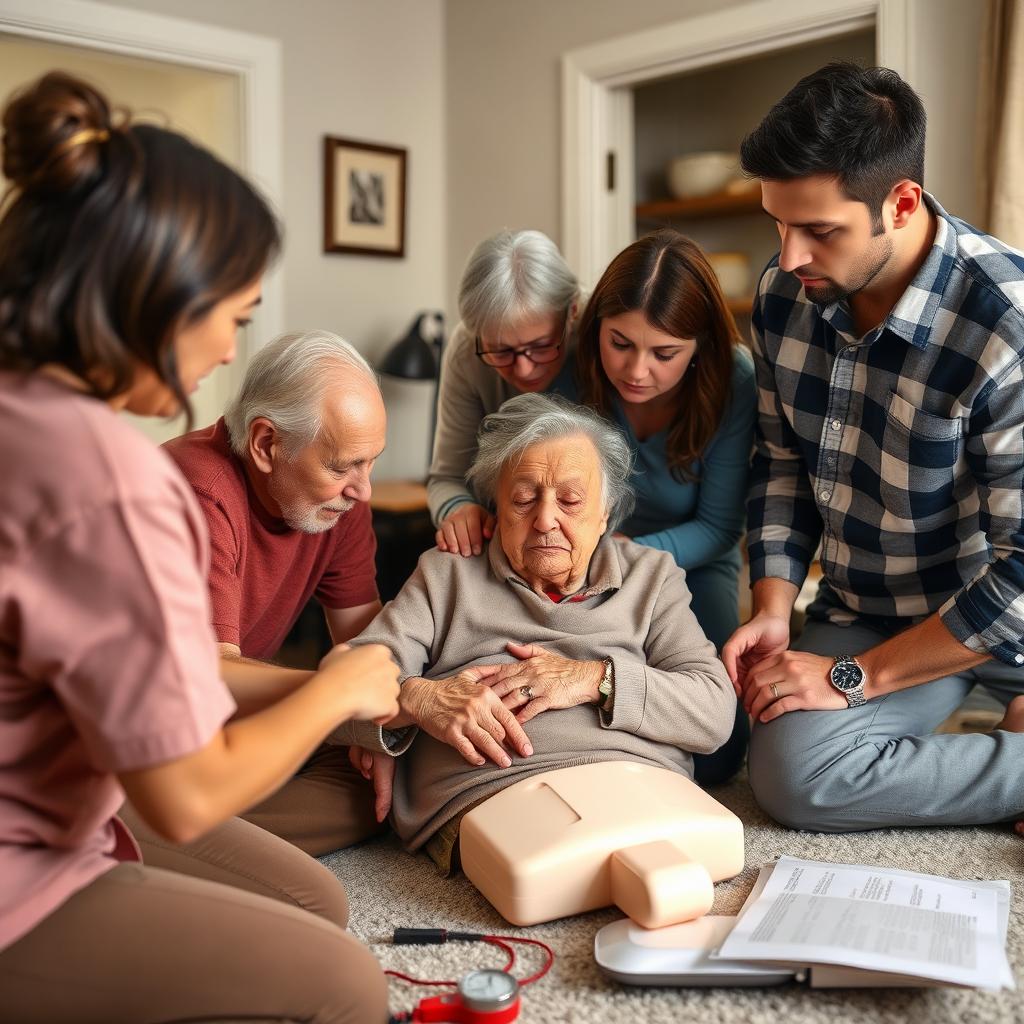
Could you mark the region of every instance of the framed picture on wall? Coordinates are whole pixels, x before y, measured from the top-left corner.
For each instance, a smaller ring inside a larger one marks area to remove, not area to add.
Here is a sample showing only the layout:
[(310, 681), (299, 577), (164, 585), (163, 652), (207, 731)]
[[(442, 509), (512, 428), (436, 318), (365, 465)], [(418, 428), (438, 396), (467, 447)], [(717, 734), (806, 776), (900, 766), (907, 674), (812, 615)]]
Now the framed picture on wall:
[(324, 136), (324, 252), (343, 253), (404, 258), (407, 150), (332, 136)]

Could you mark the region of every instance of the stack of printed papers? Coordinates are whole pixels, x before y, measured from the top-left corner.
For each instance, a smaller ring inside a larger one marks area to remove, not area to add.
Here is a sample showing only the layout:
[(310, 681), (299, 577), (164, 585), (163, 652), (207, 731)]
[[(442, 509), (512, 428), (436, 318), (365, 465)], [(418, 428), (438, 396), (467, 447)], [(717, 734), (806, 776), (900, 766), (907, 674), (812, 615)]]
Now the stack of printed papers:
[(809, 965), (813, 987), (956, 984), (995, 990), (1016, 987), (1005, 951), (1011, 892), (1005, 881), (961, 881), (893, 869), (814, 862), (784, 857), (763, 869), (731, 932), (714, 956), (723, 959)]

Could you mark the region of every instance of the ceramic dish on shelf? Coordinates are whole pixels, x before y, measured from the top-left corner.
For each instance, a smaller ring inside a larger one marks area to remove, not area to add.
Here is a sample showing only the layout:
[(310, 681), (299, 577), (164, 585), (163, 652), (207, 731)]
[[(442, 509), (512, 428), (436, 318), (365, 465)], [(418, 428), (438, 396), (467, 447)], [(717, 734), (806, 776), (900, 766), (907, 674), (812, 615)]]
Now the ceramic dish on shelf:
[(684, 199), (713, 194), (722, 190), (731, 181), (739, 177), (739, 162), (737, 153), (721, 151), (704, 151), (678, 157), (671, 161), (667, 169), (667, 179), (669, 190), (675, 198)]
[(745, 298), (749, 292), (751, 284), (751, 263), (748, 253), (734, 251), (708, 253), (707, 257), (718, 278), (723, 295), (728, 299), (735, 300)]

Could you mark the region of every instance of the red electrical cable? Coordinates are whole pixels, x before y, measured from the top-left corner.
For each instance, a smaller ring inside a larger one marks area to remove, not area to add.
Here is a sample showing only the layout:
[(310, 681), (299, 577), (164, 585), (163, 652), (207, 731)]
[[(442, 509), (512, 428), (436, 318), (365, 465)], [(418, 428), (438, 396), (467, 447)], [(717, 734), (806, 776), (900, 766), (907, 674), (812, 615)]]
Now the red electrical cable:
[[(554, 953), (550, 946), (538, 940), (508, 936), (495, 936), (489, 935), (484, 937), (486, 941), (495, 942), (495, 941), (519, 943), (532, 945), (541, 948), (545, 953), (548, 959), (538, 971), (524, 979), (519, 980), (520, 988), (540, 980), (549, 972), (554, 963)], [(512, 962), (514, 964), (514, 952)]]
[[(429, 986), (456, 986), (459, 982), (451, 980), (442, 981), (419, 979), (394, 970), (384, 970), (385, 974), (413, 984)], [(503, 940), (493, 936), (482, 936), (482, 940), (499, 947), (505, 952), (508, 958), (505, 965), (500, 969), (507, 972), (514, 966), (516, 958), (515, 953)]]
[[(508, 936), (482, 935), (480, 940), (501, 948), (508, 957), (506, 964), (501, 970), (508, 972), (515, 965), (516, 959), (515, 951), (506, 943), (529, 944), (540, 948), (546, 953), (547, 959), (543, 966), (535, 973), (519, 981), (520, 988), (535, 982), (547, 974), (553, 965), (554, 959), (553, 950), (546, 944), (538, 940)], [(413, 984), (428, 986), (456, 986), (459, 982), (450, 980), (429, 980), (416, 978), (398, 971), (384, 970), (385, 974)]]

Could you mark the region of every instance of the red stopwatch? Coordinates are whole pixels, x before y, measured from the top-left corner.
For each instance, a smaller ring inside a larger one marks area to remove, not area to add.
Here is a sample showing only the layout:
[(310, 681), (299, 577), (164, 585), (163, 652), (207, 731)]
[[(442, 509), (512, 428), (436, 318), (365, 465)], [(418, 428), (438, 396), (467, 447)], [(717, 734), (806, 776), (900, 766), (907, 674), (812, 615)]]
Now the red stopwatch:
[(412, 1022), (447, 1022), (451, 1024), (506, 1024), (518, 1018), (521, 1004), (518, 981), (504, 970), (484, 969), (470, 972), (460, 981), (456, 992), (423, 1000), (413, 1013)]

